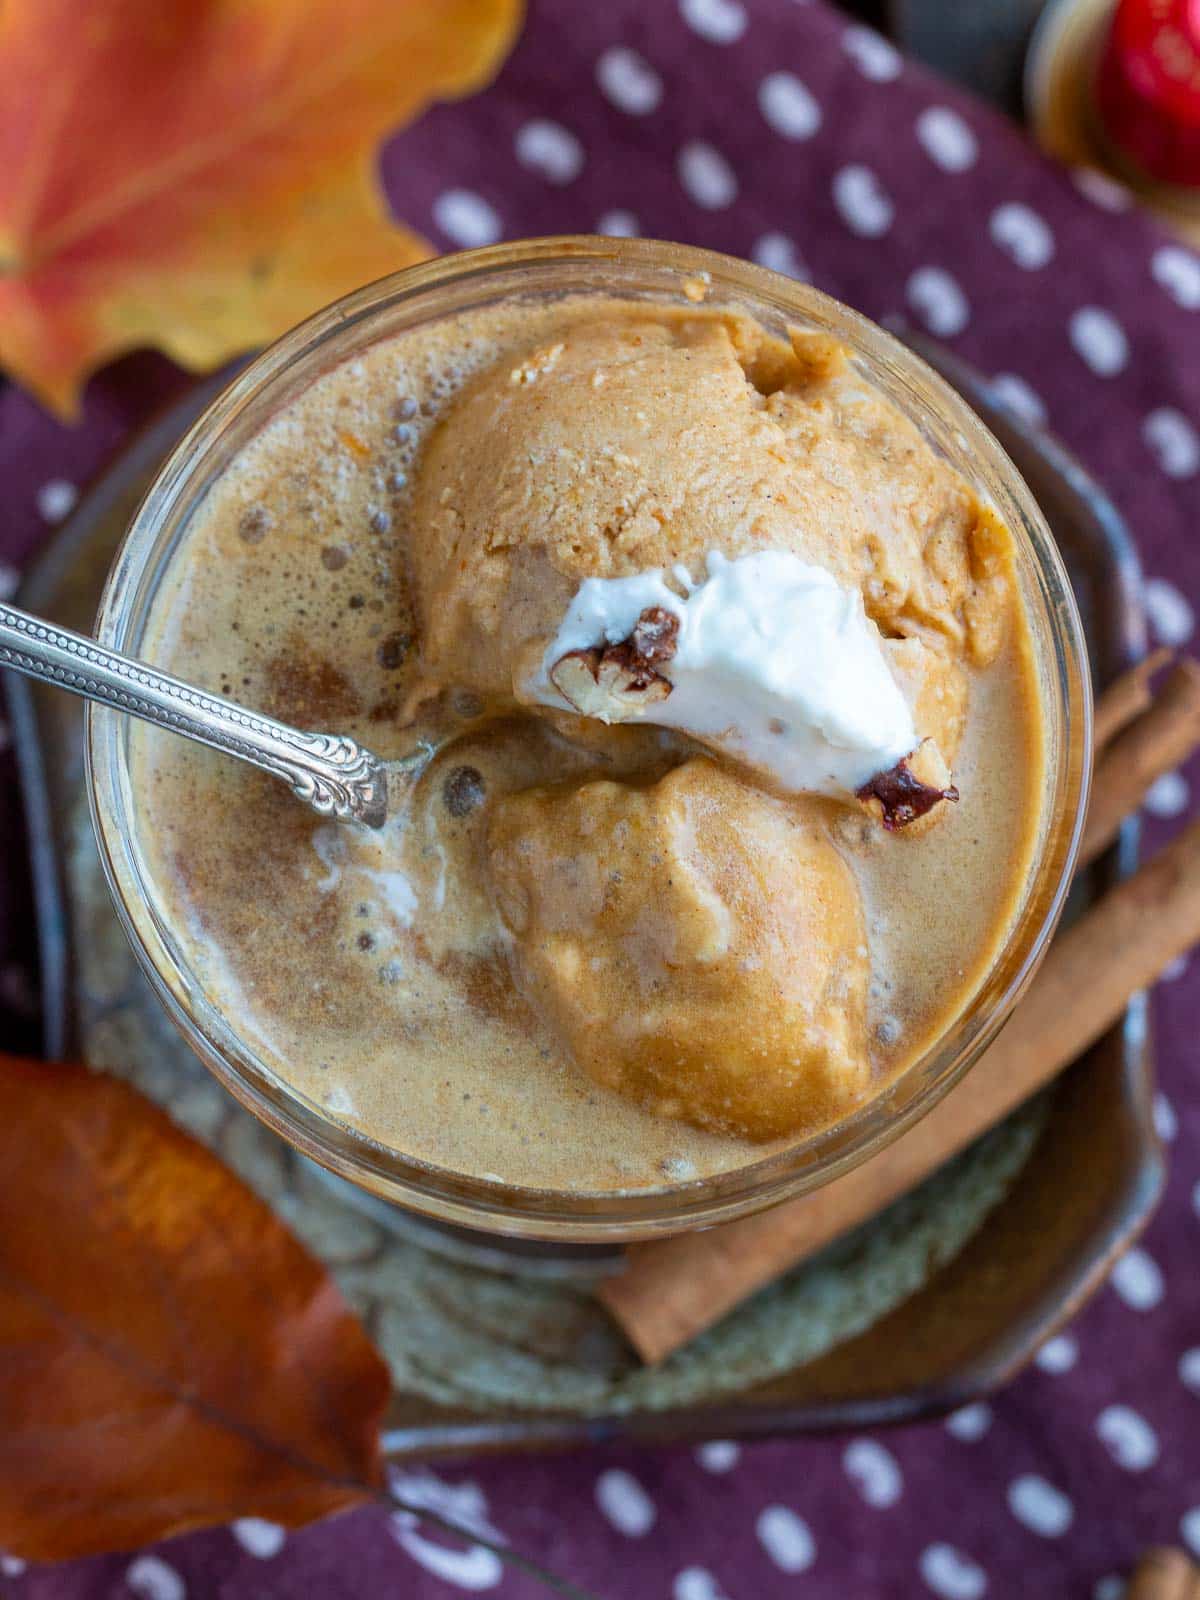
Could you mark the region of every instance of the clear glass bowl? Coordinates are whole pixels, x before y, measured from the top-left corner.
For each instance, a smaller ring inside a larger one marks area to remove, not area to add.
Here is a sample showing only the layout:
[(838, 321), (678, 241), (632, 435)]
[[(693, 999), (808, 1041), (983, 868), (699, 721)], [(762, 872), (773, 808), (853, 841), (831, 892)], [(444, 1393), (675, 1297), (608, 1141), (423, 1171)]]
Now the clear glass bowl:
[(130, 783), (127, 717), (89, 707), (87, 778), (104, 871), (136, 953), (176, 1025), (222, 1083), (264, 1122), (308, 1156), (378, 1196), (437, 1219), (512, 1236), (576, 1242), (644, 1239), (734, 1217), (826, 1183), (874, 1154), (932, 1107), (966, 1072), (998, 1031), (1043, 954), (1065, 901), (1085, 809), (1091, 756), (1091, 710), (1082, 627), (1063, 564), (1038, 506), (1009, 458), (970, 409), (937, 375), (892, 336), (824, 294), (755, 266), (706, 251), (653, 241), (565, 237), (507, 244), (434, 260), (357, 291), (294, 329), (238, 376), (177, 445), (149, 490), (113, 563), (96, 626), (103, 643), (138, 656), (154, 594), (194, 509), (235, 454), (282, 405), (319, 375), (379, 339), (431, 320), (492, 303), (591, 293), (686, 305), (685, 287), (704, 275), (710, 305), (731, 305), (780, 333), (789, 324), (830, 332), (850, 349), (857, 364), (999, 513), (1015, 537), (1018, 574), (1034, 638), (1047, 724), (1047, 792), (1042, 824), (1020, 908), (983, 984), (947, 1032), (878, 1096), (845, 1120), (782, 1151), (710, 1178), (630, 1193), (579, 1193), (511, 1186), (415, 1161), (339, 1123), (300, 1093), (238, 1033), (238, 1018), (214, 1007), (174, 937), (139, 836), (138, 797)]

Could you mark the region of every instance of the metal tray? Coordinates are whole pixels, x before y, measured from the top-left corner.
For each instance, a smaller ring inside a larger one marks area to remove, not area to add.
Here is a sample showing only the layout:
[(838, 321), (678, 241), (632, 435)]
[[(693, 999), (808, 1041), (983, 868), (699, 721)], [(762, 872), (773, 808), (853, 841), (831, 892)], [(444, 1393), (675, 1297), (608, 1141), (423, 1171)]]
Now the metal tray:
[[(1150, 1113), (1152, 1061), (1144, 997), (1055, 1087), (888, 1211), (763, 1293), (658, 1370), (644, 1371), (589, 1292), (588, 1276), (613, 1262), (542, 1251), (522, 1259), (479, 1238), (421, 1229), (316, 1171), (232, 1101), (174, 1034), (136, 967), (106, 898), (86, 817), (80, 703), (45, 687), (14, 679), (7, 685), (24, 789), (39, 925), (47, 1055), (79, 1054), (134, 1081), (239, 1170), (329, 1265), (392, 1365), (396, 1386), (386, 1445), (395, 1456), (580, 1444), (610, 1437), (685, 1440), (879, 1423), (950, 1409), (1007, 1381), (1100, 1284), (1114, 1257), (1144, 1227), (1162, 1185), (1163, 1168)], [(1114, 508), (1064, 451), (1005, 412), (980, 380), (931, 346), (920, 351), (966, 395), (1020, 466), (1050, 520), (1071, 571), (1087, 628), (1096, 683), (1103, 685), (1144, 651), (1137, 556)], [(87, 632), (112, 553), (156, 464), (221, 384), (200, 384), (131, 444), (97, 482), (27, 576), (19, 600), (31, 610)], [(1077, 892), (1092, 894), (1136, 865), (1138, 827), (1132, 822)]]

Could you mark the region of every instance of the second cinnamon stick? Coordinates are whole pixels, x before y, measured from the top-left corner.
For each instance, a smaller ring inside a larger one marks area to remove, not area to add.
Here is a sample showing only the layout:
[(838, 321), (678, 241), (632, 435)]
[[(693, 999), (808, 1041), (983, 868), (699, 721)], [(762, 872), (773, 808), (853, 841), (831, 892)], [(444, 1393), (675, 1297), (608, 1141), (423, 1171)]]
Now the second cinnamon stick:
[[(1125, 816), (1138, 808), (1148, 788), (1156, 779), (1178, 767), (1192, 753), (1200, 739), (1200, 663), (1186, 657), (1178, 660), (1149, 707), (1129, 719), (1098, 754), (1093, 792), (1080, 851), (1080, 865), (1094, 859), (1114, 838)], [(1133, 684), (1135, 675), (1129, 673), (1120, 683)]]
[(1100, 694), (1096, 701), (1094, 713), (1094, 745), (1098, 753), (1132, 720), (1150, 707), (1152, 700), (1151, 680), (1171, 662), (1174, 652), (1168, 647), (1161, 647), (1137, 662), (1123, 673)]

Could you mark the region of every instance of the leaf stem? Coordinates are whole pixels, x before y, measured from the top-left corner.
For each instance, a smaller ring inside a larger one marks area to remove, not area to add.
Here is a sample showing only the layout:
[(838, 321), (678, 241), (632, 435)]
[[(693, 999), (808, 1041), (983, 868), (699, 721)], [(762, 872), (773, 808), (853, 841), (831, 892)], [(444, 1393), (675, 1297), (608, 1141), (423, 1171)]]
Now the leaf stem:
[(375, 1501), (393, 1511), (403, 1513), (494, 1554), (503, 1564), (534, 1578), (554, 1593), (570, 1600), (602, 1600), (599, 1596), (556, 1575), (520, 1553), (479, 1534), (430, 1509), (406, 1501), (384, 1487), (374, 1491)]

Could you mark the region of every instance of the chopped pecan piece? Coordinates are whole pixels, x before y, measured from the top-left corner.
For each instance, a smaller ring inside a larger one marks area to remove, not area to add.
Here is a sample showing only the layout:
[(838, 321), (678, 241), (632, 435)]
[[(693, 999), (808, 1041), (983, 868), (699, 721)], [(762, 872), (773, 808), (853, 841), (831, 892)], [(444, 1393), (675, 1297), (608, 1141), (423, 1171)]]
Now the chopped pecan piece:
[(671, 659), (676, 652), (680, 623), (679, 616), (660, 605), (644, 609), (636, 622), (630, 641), (638, 657), (647, 664), (656, 666)]
[(642, 716), (647, 708), (666, 699), (673, 687), (667, 679), (637, 660), (627, 641), (603, 650), (597, 648), (568, 652), (550, 670), (550, 679), (578, 713), (610, 723), (626, 721)]
[(550, 667), (549, 676), (557, 689), (579, 713), (608, 723), (634, 720), (670, 695), (673, 685), (655, 667), (674, 656), (680, 619), (662, 607), (650, 607), (642, 612), (629, 638), (612, 645), (568, 652)]
[(957, 802), (959, 791), (950, 781), (950, 773), (933, 741), (926, 739), (909, 756), (902, 759), (891, 769), (877, 774), (857, 790), (857, 796), (869, 810), (880, 815), (884, 828), (890, 832), (904, 829), (924, 818), (943, 801)]

